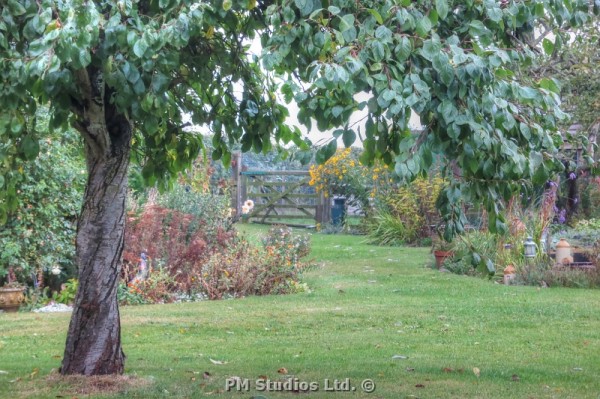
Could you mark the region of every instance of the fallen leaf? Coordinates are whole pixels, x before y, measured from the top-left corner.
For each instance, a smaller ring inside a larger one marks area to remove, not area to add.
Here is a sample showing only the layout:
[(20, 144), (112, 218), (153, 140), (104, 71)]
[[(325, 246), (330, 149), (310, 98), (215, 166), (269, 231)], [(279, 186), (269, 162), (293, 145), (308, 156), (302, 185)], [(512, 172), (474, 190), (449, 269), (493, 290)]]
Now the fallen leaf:
[(7, 371), (1, 370), (0, 371), (0, 375), (4, 375), (9, 374)]
[(209, 358), (210, 362), (216, 365), (223, 365), (228, 363), (227, 361), (215, 360), (211, 358)]
[(60, 359), (61, 357), (61, 355), (53, 355), (52, 358), (56, 359)]
[(203, 374), (203, 378), (206, 379), (210, 378), (211, 376), (211, 374), (207, 371), (206, 370)]
[(476, 367), (473, 368), (473, 373), (474, 373), (476, 377), (480, 377), (480, 369)]
[(452, 368), (446, 367), (441, 370), (446, 373), (450, 373), (454, 371)]
[(409, 367), (407, 367), (406, 370), (407, 372), (411, 372), (415, 371), (415, 368)]
[(258, 380), (268, 380), (268, 377), (265, 375), (259, 375), (258, 378)]
[(392, 360), (407, 359), (408, 359), (408, 356), (402, 355), (393, 355), (392, 358)]
[(191, 377), (191, 381), (196, 381), (196, 377)]
[(278, 370), (279, 375), (280, 374), (288, 374), (288, 370), (284, 367), (280, 368)]
[(516, 382), (520, 381), (520, 378), (517, 374), (513, 374), (511, 378), (513, 382), (514, 381)]
[(572, 369), (575, 371), (583, 371), (583, 368), (577, 367)]
[(426, 386), (422, 384), (416, 384), (415, 387), (418, 388), (423, 388)]
[(30, 372), (30, 378), (32, 379), (38, 374), (39, 370), (39, 368), (34, 368), (32, 372), (31, 374)]

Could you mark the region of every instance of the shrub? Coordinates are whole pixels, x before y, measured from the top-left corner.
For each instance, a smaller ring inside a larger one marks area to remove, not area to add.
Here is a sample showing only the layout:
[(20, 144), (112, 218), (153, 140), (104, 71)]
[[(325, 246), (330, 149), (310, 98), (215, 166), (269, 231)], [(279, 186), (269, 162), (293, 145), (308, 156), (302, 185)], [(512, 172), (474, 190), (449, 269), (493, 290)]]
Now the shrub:
[(513, 284), (529, 285), (549, 287), (593, 288), (600, 288), (600, 272), (597, 265), (595, 269), (574, 269), (567, 266), (556, 266), (553, 259), (543, 256), (528, 262), (522, 261), (516, 265), (516, 276)]
[(386, 210), (378, 210), (373, 218), (370, 219), (367, 225), (367, 242), (372, 244), (394, 246), (403, 245), (416, 239), (416, 233), (415, 229), (405, 225), (402, 219), (392, 214)]
[(414, 243), (432, 234), (430, 226), (439, 224), (439, 218), (435, 203), (438, 196), (443, 186), (443, 179), (438, 177), (426, 178), (420, 177), (410, 184), (391, 189), (379, 194), (376, 199), (377, 210), (372, 218), (367, 222), (368, 240), (372, 243), (382, 245), (399, 245), (407, 243)]
[(306, 291), (307, 287), (299, 281), (302, 272), (309, 266), (300, 260), (310, 252), (310, 245), (308, 236), (294, 236), (289, 228), (277, 226), (271, 229), (263, 241), (264, 249), (253, 248), (243, 239), (236, 239), (226, 251), (214, 253), (208, 261), (203, 265), (201, 273), (198, 279), (198, 288), (210, 299), (220, 299), (228, 297), (239, 297), (251, 295), (283, 294)]
[(40, 154), (33, 162), (24, 162), (17, 160), (14, 169), (18, 169), (18, 179), (14, 191), (19, 200), (18, 208), (8, 216), (7, 220), (0, 230), (0, 285), (11, 267), (14, 271), (17, 279), (21, 284), (43, 285), (43, 279), (50, 277), (49, 272), (52, 267), (61, 266), (61, 280), (77, 273), (74, 260), (75, 248), (74, 242), (77, 216), (80, 209), (83, 186), (85, 182), (85, 165), (81, 156), (77, 150), (77, 136), (71, 132), (63, 136), (40, 141)]
[(134, 289), (130, 289), (126, 283), (122, 282), (118, 285), (117, 297), (120, 305), (140, 305), (148, 303), (142, 294), (142, 293)]
[[(224, 251), (236, 234), (226, 222), (222, 222), (216, 217), (207, 214), (206, 220), (197, 215), (183, 213), (179, 211), (156, 206), (145, 207), (141, 215), (130, 217), (126, 228), (124, 258), (124, 272), (137, 266), (141, 252), (145, 252), (156, 265), (161, 264), (176, 281), (184, 292), (189, 292), (194, 282), (192, 278), (200, 273), (201, 265), (207, 261), (213, 253)], [(124, 278), (132, 277), (124, 274)]]
[[(174, 301), (173, 293), (178, 291), (178, 285), (174, 278), (163, 268), (157, 269), (150, 269), (147, 279), (139, 280), (135, 279), (128, 284), (127, 285), (129, 293), (140, 297), (135, 299), (143, 303), (168, 303)], [(133, 297), (128, 297), (125, 299), (133, 300)]]
[(55, 302), (60, 303), (67, 305), (71, 305), (74, 301), (78, 287), (78, 280), (73, 278), (68, 280), (63, 286), (59, 294), (54, 291), (52, 298)]
[(487, 231), (472, 231), (460, 236), (455, 237), (451, 245), (451, 249), (454, 253), (453, 257), (444, 263), (444, 267), (451, 272), (458, 274), (477, 275), (490, 275), (494, 273), (497, 262), (498, 247), (497, 236)]
[(300, 259), (306, 256), (310, 253), (310, 236), (305, 234), (303, 235), (294, 235), (291, 228), (281, 225), (277, 225), (272, 227), (262, 241), (264, 247), (267, 252), (273, 252), (274, 255), (280, 257), (284, 263), (289, 263), (295, 266), (298, 264)]

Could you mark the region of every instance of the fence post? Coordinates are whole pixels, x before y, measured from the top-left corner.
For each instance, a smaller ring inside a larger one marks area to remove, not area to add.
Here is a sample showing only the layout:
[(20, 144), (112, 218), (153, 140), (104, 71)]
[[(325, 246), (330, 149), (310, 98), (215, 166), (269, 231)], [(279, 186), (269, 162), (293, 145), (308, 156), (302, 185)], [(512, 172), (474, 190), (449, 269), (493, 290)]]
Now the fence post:
[(322, 225), (329, 222), (331, 218), (331, 202), (329, 198), (325, 196), (323, 192), (319, 193), (316, 215), (317, 222)]
[(233, 158), (231, 163), (232, 165), (232, 197), (231, 206), (235, 211), (237, 216), (241, 214), (242, 200), (242, 181), (241, 177), (242, 165), (242, 156), (241, 152), (235, 152), (232, 154)]

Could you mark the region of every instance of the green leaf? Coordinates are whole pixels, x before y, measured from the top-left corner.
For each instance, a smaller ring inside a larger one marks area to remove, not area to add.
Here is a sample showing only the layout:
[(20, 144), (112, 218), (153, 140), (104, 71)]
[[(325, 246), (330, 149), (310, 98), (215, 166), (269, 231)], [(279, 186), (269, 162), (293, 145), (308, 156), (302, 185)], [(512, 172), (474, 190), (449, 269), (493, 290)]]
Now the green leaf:
[(560, 94), (561, 90), (559, 84), (555, 79), (551, 78), (544, 78), (540, 80), (539, 86), (542, 88), (557, 94)]
[(478, 20), (474, 20), (470, 22), (469, 27), (469, 33), (473, 36), (483, 36), (489, 34), (489, 30), (486, 27), (484, 23)]
[(534, 174), (532, 178), (532, 181), (534, 185), (541, 186), (546, 183), (549, 178), (549, 174), (545, 167), (543, 163), (542, 162), (535, 170)]
[(337, 118), (340, 114), (341, 115), (344, 109), (342, 106), (336, 106), (332, 108), (331, 112), (333, 117)]
[(351, 147), (351, 145), (355, 142), (356, 138), (356, 134), (353, 130), (349, 129), (345, 129), (343, 135), (343, 142), (346, 148)]
[(134, 53), (138, 58), (142, 58), (149, 47), (147, 41), (143, 38), (137, 41), (136, 41), (133, 47), (133, 51)]
[(400, 40), (395, 50), (397, 59), (401, 62), (406, 60), (408, 59), (410, 55), (412, 50), (412, 46), (411, 42), (407, 37), (403, 36)]
[(449, 9), (448, 5), (447, 0), (436, 0), (435, 5), (436, 3), (436, 9), (440, 19), (443, 20), (447, 17)]
[(81, 66), (85, 68), (86, 67), (91, 63), (91, 55), (89, 50), (87, 49), (81, 49), (79, 52), (79, 60), (78, 60)]
[(429, 18), (425, 17), (423, 17), (423, 18), (419, 20), (416, 26), (416, 33), (421, 37), (426, 37), (431, 30), (432, 28), (432, 24)]
[(546, 38), (544, 38), (542, 42), (542, 46), (546, 55), (552, 55), (554, 51), (554, 43), (550, 40)]
[(487, 10), (487, 14), (490, 20), (497, 23), (501, 21), (503, 16), (502, 10), (500, 8), (496, 7), (492, 7)]
[(536, 17), (541, 18), (543, 18), (545, 13), (544, 4), (540, 2), (540, 3), (535, 4), (535, 13)]
[(383, 25), (381, 25), (376, 29), (375, 33), (375, 37), (379, 39), (384, 42), (386, 42), (390, 41), (392, 36), (392, 32), (390, 29)]
[(454, 71), (452, 67), (449, 62), (448, 56), (442, 52), (438, 52), (433, 58), (433, 66), (435, 70), (439, 73), (440, 79), (446, 86), (450, 86), (450, 85), (454, 79)]
[(528, 87), (520, 87), (518, 91), (519, 95), (522, 99), (529, 100), (534, 100), (538, 98), (539, 94), (535, 89)]
[(3, 175), (0, 175), (0, 190), (4, 185), (5, 179)]
[(422, 56), (427, 60), (432, 61), (435, 56), (441, 51), (442, 45), (438, 38), (433, 38), (424, 41), (421, 51)]
[(373, 9), (367, 9), (367, 13), (368, 11), (375, 19), (378, 24), (383, 24), (383, 20), (380, 13), (377, 10)]
[(33, 160), (38, 156), (40, 147), (39, 146), (39, 141), (27, 136), (21, 141), (20, 148), (21, 152), (24, 156), (26, 160)]
[(373, 58), (374, 62), (378, 62), (382, 61), (385, 56), (385, 50), (383, 45), (381, 42), (374, 40), (371, 47), (372, 48)]
[(347, 14), (342, 17), (340, 17), (340, 31), (343, 32), (350, 29), (354, 27), (355, 18), (353, 14)]
[(329, 6), (327, 10), (333, 15), (336, 15), (340, 13), (340, 8), (335, 6)]
[(220, 147), (213, 150), (211, 155), (212, 159), (216, 161), (217, 160), (221, 159), (223, 152), (221, 148)]
[(9, 0), (8, 3), (8, 11), (14, 16), (18, 16), (23, 15), (26, 11), (25, 7), (15, 0)]
[(315, 159), (318, 164), (322, 164), (324, 163), (335, 154), (337, 147), (337, 142), (336, 140), (332, 140), (326, 145), (318, 149), (315, 156)]
[[(493, 261), (489, 258), (488, 257), (485, 261), (485, 264), (489, 273), (493, 274), (496, 270)], [(497, 228), (496, 231), (501, 230)]]

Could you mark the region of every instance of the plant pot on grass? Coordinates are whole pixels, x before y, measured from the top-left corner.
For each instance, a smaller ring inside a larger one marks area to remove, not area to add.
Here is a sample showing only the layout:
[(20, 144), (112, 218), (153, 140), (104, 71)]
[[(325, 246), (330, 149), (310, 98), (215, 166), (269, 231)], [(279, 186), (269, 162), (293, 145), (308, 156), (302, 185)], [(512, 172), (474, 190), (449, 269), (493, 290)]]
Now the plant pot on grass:
[(445, 260), (454, 256), (454, 252), (452, 249), (452, 244), (442, 239), (434, 240), (433, 244), (432, 251), (435, 257), (436, 265), (437, 269), (441, 269), (443, 264)]
[(17, 312), (21, 304), (24, 300), (23, 287), (19, 285), (10, 284), (0, 287), (0, 309), (6, 312)]

